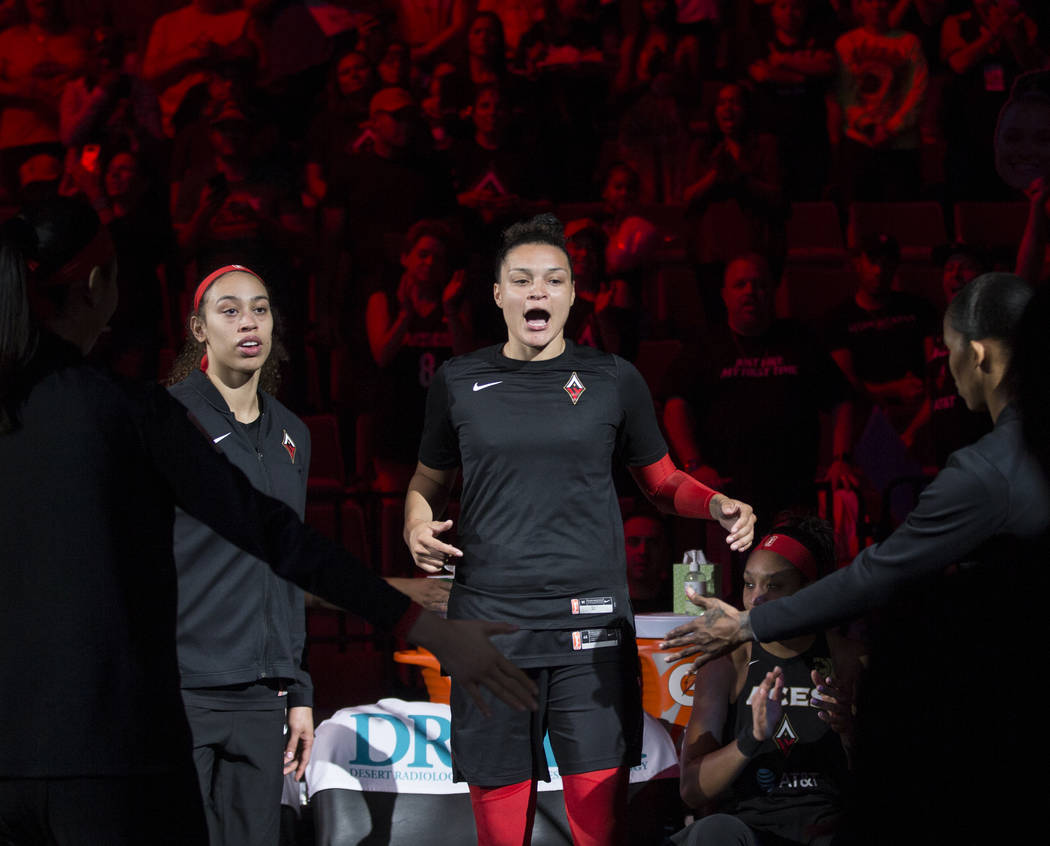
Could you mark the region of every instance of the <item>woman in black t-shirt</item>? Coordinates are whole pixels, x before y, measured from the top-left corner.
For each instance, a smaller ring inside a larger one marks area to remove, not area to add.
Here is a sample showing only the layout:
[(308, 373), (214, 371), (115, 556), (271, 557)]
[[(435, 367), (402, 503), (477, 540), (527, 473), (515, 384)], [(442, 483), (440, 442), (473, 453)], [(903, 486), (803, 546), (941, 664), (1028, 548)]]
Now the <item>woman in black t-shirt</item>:
[[(827, 844), (833, 836), (852, 739), (853, 724), (852, 709), (853, 691), (860, 664), (861, 646), (831, 631), (768, 643), (747, 643), (701, 669), (694, 686), (694, 701), (681, 756), (680, 792), (689, 805), (708, 814), (674, 837), (673, 842), (690, 846), (705, 843), (764, 843), (765, 834), (784, 844)], [(791, 516), (773, 528), (750, 555), (744, 572), (743, 602), (746, 609), (790, 595), (835, 565), (833, 527), (818, 518)]]
[[(507, 326), (507, 342), (447, 361), (431, 383), (419, 460), (406, 500), (404, 537), (419, 568), (438, 573), (452, 559), (458, 566), (449, 606), (450, 619), (483, 619), (502, 614), (521, 629), (504, 637), (501, 646), (538, 683), (543, 704), (534, 716), (489, 702), (477, 708), (471, 701), (472, 686), (452, 682), (452, 758), (457, 778), (468, 781), (481, 845), (529, 842), (538, 779), (550, 780), (542, 743), (546, 731), (560, 770), (570, 825), (575, 844), (623, 844), (628, 770), (639, 757), (641, 712), (620, 513), (612, 476), (613, 457), (625, 461), (649, 498), (674, 514), (718, 520), (729, 532), (727, 541), (735, 550), (749, 547), (755, 519), (749, 506), (711, 491), (675, 468), (660, 434), (648, 390), (636, 369), (621, 358), (572, 344), (563, 333), (576, 292), (562, 227), (554, 216), (543, 215), (505, 230), (493, 293)], [(458, 547), (438, 539), (453, 523), (437, 519), (462, 466), (463, 478)]]

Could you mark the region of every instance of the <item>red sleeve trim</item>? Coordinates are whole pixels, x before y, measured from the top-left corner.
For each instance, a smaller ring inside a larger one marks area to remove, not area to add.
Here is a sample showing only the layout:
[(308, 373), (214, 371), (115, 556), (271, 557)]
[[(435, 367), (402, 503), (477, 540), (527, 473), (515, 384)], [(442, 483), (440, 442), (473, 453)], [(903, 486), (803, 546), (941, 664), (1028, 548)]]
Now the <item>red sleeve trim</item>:
[(710, 519), (710, 504), (717, 492), (676, 468), (669, 455), (665, 454), (659, 461), (643, 466), (631, 468), (632, 475), (650, 501), (663, 511), (684, 517)]

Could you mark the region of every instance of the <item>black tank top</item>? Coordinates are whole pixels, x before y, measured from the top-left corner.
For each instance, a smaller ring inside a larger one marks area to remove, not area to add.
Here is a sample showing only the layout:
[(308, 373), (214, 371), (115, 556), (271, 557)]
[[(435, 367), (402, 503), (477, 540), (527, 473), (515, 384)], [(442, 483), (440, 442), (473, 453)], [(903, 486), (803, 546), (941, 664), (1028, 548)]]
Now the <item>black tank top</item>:
[(825, 634), (820, 633), (807, 651), (794, 658), (779, 658), (769, 653), (758, 643), (753, 644), (747, 679), (737, 702), (732, 705), (727, 720), (725, 738), (735, 737), (743, 726), (752, 726), (752, 711), (747, 702), (767, 672), (780, 665), (785, 678), (783, 717), (774, 730), (774, 736), (762, 744), (758, 753), (732, 785), (730, 802), (722, 810), (735, 815), (751, 827), (800, 843), (808, 843), (815, 838), (810, 829), (836, 815), (839, 810), (841, 792), (848, 775), (847, 759), (839, 738), (818, 716), (818, 709), (809, 704), (813, 689), (810, 671), (816, 668), (822, 677), (835, 674)]

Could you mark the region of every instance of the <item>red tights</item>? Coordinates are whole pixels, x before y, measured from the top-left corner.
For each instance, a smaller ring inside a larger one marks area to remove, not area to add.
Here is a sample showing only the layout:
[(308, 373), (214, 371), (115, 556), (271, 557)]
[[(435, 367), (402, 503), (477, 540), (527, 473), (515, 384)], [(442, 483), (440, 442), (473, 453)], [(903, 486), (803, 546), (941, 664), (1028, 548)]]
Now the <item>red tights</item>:
[[(623, 767), (563, 776), (564, 799), (570, 828), (575, 846), (622, 846), (626, 841), (626, 817), (628, 768)], [(470, 785), (470, 794), (477, 829), (479, 846), (529, 846), (536, 806), (536, 781), (530, 780), (510, 785), (488, 788)]]

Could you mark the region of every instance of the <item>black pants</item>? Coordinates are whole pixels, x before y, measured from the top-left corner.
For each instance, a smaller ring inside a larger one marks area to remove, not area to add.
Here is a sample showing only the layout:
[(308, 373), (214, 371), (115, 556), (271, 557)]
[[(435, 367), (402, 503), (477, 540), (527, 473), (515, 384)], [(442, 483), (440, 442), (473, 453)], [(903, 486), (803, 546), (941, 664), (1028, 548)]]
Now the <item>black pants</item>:
[(0, 778), (0, 843), (4, 846), (140, 846), (147, 843), (163, 846), (208, 846), (203, 810), (193, 773), (188, 760), (182, 774), (141, 774), (113, 777), (41, 778)]
[(184, 691), (184, 702), (193, 737), (193, 756), (204, 806), (211, 846), (277, 846), (279, 839), (285, 716), (284, 708), (272, 708), (233, 710), (224, 702), (209, 704), (205, 696)]

